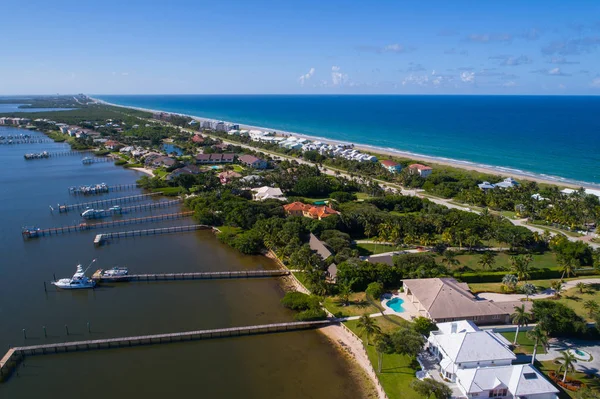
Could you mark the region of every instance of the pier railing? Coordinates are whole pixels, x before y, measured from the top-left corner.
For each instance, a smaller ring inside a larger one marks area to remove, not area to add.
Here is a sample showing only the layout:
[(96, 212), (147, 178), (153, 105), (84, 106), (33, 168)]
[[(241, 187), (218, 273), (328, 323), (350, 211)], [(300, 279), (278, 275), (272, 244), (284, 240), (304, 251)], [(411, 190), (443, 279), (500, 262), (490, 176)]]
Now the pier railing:
[(27, 356), (104, 349), (119, 348), (143, 345), (149, 345), (231, 337), (277, 333), (323, 327), (331, 324), (334, 320), (321, 320), (317, 321), (311, 321), (280, 323), (227, 328), (202, 330), (126, 337), (58, 343), (18, 347), (10, 348), (0, 362), (0, 379), (6, 379), (14, 370), (22, 359)]
[(276, 269), (278, 270), (258, 270), (236, 271), (206, 272), (171, 273), (139, 274), (131, 274), (123, 276), (103, 276), (97, 277), (92, 277), (102, 282), (121, 281), (169, 281), (186, 280), (209, 279), (224, 279), (247, 278), (274, 277), (288, 276), (290, 272), (286, 270)]
[(133, 224), (149, 223), (167, 220), (173, 220), (180, 219), (192, 216), (194, 212), (192, 211), (158, 215), (136, 218), (129, 218), (125, 219), (94, 223), (89, 223), (83, 222), (77, 225), (47, 228), (45, 229), (33, 229), (27, 228), (23, 229), (22, 234), (25, 238), (32, 238), (66, 234), (68, 233), (107, 228)]
[(157, 192), (155, 193), (141, 194), (137, 195), (122, 197), (100, 200), (92, 201), (83, 203), (71, 204), (59, 205), (59, 212), (67, 212), (71, 210), (80, 209), (84, 209), (89, 207), (100, 206), (129, 202), (139, 201), (155, 196), (164, 194), (161, 192)]
[(172, 233), (187, 232), (199, 230), (213, 230), (212, 226), (196, 224), (197, 225), (191, 225), (177, 226), (161, 228), (120, 232), (103, 233), (96, 236), (94, 240), (94, 244), (99, 245), (109, 240), (140, 236), (144, 236), (166, 234)]

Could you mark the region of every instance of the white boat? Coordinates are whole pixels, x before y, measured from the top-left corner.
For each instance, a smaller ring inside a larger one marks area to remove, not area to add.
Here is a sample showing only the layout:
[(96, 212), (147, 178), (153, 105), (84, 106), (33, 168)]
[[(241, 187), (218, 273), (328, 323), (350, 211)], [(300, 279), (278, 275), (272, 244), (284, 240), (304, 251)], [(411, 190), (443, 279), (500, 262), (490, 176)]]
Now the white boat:
[[(84, 271), (80, 263), (77, 267), (76, 272), (72, 278), (64, 278), (50, 283), (61, 289), (85, 289), (94, 288), (96, 282), (86, 276), (85, 273), (87, 269)], [(95, 258), (90, 264), (90, 265), (95, 262)]]
[(102, 272), (102, 276), (115, 277), (126, 276), (128, 273), (128, 269), (129, 268), (116, 266), (110, 269), (109, 269)]

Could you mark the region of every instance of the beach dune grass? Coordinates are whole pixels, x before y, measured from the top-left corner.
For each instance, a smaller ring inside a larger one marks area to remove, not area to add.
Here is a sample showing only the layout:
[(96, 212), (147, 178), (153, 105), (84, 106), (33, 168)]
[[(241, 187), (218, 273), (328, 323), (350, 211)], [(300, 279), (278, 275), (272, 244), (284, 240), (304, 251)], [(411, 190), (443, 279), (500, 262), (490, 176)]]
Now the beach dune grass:
[[(422, 399), (422, 397), (409, 386), (416, 378), (415, 374), (417, 370), (413, 368), (412, 359), (408, 356), (396, 354), (384, 354), (382, 372), (378, 374), (379, 379), (389, 399)], [(381, 329), (385, 333), (390, 333), (397, 329), (398, 325), (382, 317), (374, 318)], [(364, 336), (362, 339), (372, 365), (376, 370), (378, 361), (378, 355), (373, 345), (367, 346)], [(358, 335), (357, 320), (345, 321), (346, 326)], [(388, 316), (397, 323), (403, 324), (408, 322), (400, 317), (394, 316)]]

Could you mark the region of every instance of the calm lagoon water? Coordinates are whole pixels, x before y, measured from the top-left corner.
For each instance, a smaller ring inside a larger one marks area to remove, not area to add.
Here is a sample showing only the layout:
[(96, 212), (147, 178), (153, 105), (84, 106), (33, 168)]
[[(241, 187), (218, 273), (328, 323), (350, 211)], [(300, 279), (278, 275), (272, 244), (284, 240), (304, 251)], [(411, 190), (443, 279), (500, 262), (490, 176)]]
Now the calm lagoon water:
[(72, 108), (19, 108), (22, 104), (0, 104), (0, 113), (9, 113), (32, 112), (42, 112), (59, 111), (63, 111), (72, 110)]
[[(8, 347), (56, 342), (260, 324), (293, 320), (293, 314), (279, 304), (283, 291), (277, 279), (107, 284), (94, 290), (70, 291), (44, 291), (43, 282), (73, 275), (77, 263), (87, 264), (97, 258), (93, 269), (126, 266), (134, 273), (270, 269), (276, 267), (268, 258), (243, 255), (222, 244), (208, 231), (120, 240), (98, 248), (93, 245), (94, 230), (25, 241), (20, 234), (21, 226), (36, 225), (42, 228), (78, 223), (78, 213), (52, 214), (48, 205), (83, 202), (95, 199), (138, 194), (138, 189), (92, 197), (69, 196), (68, 186), (105, 182), (110, 185), (133, 183), (142, 174), (104, 163), (82, 166), (80, 156), (24, 161), (23, 153), (66, 150), (65, 144), (47, 144), (0, 146), (0, 201), (2, 205), (0, 231), (0, 357)], [(165, 398), (175, 395), (217, 398), (361, 398), (360, 388), (348, 373), (348, 361), (316, 330), (290, 333), (121, 349), (29, 357), (16, 375), (0, 385), (0, 399), (45, 397), (78, 398)], [(109, 231), (182, 224), (182, 220), (114, 228)], [(22, 130), (0, 127), (0, 134), (18, 134)], [(153, 214), (146, 212), (122, 216), (135, 217)], [(47, 326), (48, 337), (44, 338), (42, 326)], [(88, 321), (91, 325), (91, 333), (86, 332)], [(22, 329), (27, 330), (27, 339), (23, 338)]]

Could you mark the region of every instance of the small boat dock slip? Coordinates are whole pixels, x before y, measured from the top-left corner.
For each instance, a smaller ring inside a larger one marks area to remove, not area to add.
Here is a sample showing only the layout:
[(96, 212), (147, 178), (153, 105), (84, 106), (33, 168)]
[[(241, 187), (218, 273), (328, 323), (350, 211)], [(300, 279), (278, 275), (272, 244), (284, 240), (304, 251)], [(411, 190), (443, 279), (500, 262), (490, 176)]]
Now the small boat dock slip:
[(112, 239), (126, 238), (130, 237), (154, 235), (173, 233), (194, 231), (197, 230), (206, 230), (213, 229), (213, 226), (203, 225), (187, 225), (183, 226), (177, 226), (162, 228), (121, 232), (116, 232), (99, 234), (95, 237), (94, 242), (95, 245), (101, 245), (102, 243)]
[(8, 145), (29, 144), (40, 144), (53, 143), (53, 141), (48, 139), (38, 138), (22, 138), (24, 139), (18, 138), (20, 139), (2, 140), (0, 138), (0, 145)]
[(7, 378), (18, 365), (19, 361), (26, 356), (57, 353), (128, 347), (142, 345), (150, 345), (210, 339), (285, 332), (324, 327), (336, 321), (334, 320), (321, 320), (317, 321), (292, 322), (217, 329), (191, 331), (161, 334), (104, 339), (29, 346), (11, 348), (3, 358), (1, 364), (0, 378)]
[(68, 188), (68, 192), (72, 195), (92, 195), (101, 194), (109, 192), (130, 190), (139, 187), (136, 183), (115, 185), (110, 186), (103, 184), (99, 184), (87, 186), (74, 186)]
[(90, 207), (96, 207), (106, 205), (122, 203), (129, 202), (140, 201), (158, 195), (162, 195), (162, 192), (157, 192), (155, 193), (144, 194), (101, 200), (94, 201), (83, 203), (73, 204), (59, 205), (59, 212), (67, 212), (71, 210), (80, 209), (84, 209)]
[(194, 211), (183, 212), (175, 213), (151, 216), (136, 218), (132, 218), (96, 223), (81, 223), (78, 225), (41, 229), (35, 229), (27, 228), (23, 229), (22, 233), (25, 238), (29, 238), (49, 236), (96, 229), (114, 227), (132, 224), (150, 223), (159, 221), (180, 219), (192, 216)]
[(247, 271), (232, 271), (210, 272), (171, 273), (153, 274), (131, 274), (120, 276), (102, 276), (99, 270), (92, 277), (92, 279), (102, 282), (135, 281), (170, 281), (187, 280), (210, 279), (223, 279), (246, 278), (275, 277), (287, 276), (291, 273), (287, 270), (251, 270)]

